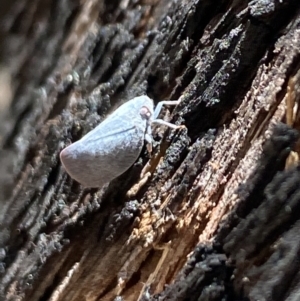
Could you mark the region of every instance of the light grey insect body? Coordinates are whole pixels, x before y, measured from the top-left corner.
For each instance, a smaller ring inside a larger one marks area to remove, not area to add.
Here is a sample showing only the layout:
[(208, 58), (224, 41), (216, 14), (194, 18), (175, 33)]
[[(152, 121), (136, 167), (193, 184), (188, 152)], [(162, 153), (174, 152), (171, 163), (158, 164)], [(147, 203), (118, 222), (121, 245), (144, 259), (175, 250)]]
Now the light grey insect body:
[(94, 129), (88, 133), (78, 141), (70, 145), (61, 151), (60, 156), (61, 161), (68, 174), (74, 179), (86, 187), (100, 187), (125, 172), (137, 159), (142, 149), (145, 139), (150, 146), (152, 142), (152, 137), (151, 124), (155, 123), (164, 124), (172, 128), (176, 128), (180, 127), (164, 121), (160, 119), (156, 119), (161, 109), (163, 104), (176, 105), (179, 101), (164, 101), (159, 103), (154, 112), (154, 101), (145, 95), (142, 96), (136, 97), (122, 105)]

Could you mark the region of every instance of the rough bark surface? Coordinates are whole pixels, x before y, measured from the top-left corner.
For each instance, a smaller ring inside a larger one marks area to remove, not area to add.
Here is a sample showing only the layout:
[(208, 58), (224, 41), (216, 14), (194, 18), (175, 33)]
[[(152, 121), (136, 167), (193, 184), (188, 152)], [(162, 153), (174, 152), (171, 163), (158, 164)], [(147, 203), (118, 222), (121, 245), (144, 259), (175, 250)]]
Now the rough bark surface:
[[(300, 82), (300, 0), (213, 1), (209, 0), (164, 1), (34, 0), (15, 0), (0, 4), (0, 56), (0, 144), (0, 300), (44, 301), (145, 300), (299, 300), (300, 290), (299, 256), (300, 252), (300, 169), (298, 163), (298, 145)], [(160, 127), (155, 130), (153, 152), (151, 158), (144, 148), (137, 162), (125, 173), (101, 189), (84, 189), (64, 172), (59, 160), (59, 152), (101, 122), (109, 113), (123, 102), (145, 93), (157, 102), (163, 99), (180, 99), (181, 103), (172, 111), (164, 110), (164, 118), (174, 123), (186, 125), (186, 129), (176, 131)]]

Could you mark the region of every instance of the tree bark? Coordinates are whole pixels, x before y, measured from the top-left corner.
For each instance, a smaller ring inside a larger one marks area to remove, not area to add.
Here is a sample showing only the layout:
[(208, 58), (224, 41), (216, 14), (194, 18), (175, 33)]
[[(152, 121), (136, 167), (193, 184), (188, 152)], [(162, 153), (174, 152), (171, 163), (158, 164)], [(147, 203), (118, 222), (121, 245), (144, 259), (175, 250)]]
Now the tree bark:
[[(300, 249), (300, 179), (298, 134), (299, 126), (300, 73), (300, 4), (299, 0), (209, 1), (135, 1), (15, 0), (0, 5), (1, 32), (0, 37), (1, 66), (0, 71), (0, 141), (1, 145), (0, 166), (0, 300), (44, 301), (119, 300), (298, 300), (300, 293), (299, 257)], [(164, 99), (180, 99), (179, 106), (164, 111), (163, 118), (173, 123), (186, 125), (186, 129), (172, 130), (162, 127), (155, 127), (153, 153), (149, 155), (145, 146), (135, 164), (125, 173), (100, 189), (85, 189), (66, 174), (59, 160), (60, 151), (96, 126), (112, 111), (127, 100), (145, 93), (157, 102)]]

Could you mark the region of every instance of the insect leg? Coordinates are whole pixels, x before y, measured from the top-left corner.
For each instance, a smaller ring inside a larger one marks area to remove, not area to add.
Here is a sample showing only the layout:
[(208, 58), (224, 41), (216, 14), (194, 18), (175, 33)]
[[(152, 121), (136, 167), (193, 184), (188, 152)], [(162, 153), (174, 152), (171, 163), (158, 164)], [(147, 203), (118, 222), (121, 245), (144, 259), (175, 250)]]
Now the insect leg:
[(153, 119), (156, 119), (158, 116), (161, 110), (163, 105), (174, 105), (174, 106), (179, 104), (181, 102), (178, 100), (165, 100), (167, 101), (162, 101), (158, 103), (156, 107), (153, 115)]
[(169, 127), (174, 129), (185, 128), (185, 126), (183, 125), (176, 125), (168, 122), (161, 119), (156, 119), (152, 121), (152, 125), (154, 123), (168, 126)]
[(152, 135), (151, 123), (150, 120), (147, 120), (146, 126), (146, 130), (144, 140), (146, 141), (147, 145), (147, 149), (150, 155), (152, 151), (153, 138)]
[(152, 151), (152, 147), (153, 139), (151, 134), (150, 136), (147, 132), (145, 135), (145, 138), (144, 138), (147, 144), (146, 147), (147, 147), (147, 151), (148, 151), (150, 155)]

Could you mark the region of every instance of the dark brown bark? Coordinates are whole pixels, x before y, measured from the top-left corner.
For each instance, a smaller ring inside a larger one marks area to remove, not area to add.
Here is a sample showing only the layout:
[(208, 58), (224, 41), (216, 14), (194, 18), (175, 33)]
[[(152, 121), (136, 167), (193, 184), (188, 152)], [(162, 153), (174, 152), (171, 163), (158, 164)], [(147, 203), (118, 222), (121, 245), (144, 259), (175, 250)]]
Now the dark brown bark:
[[(297, 300), (300, 290), (299, 260), (300, 242), (299, 236), (300, 178), (298, 154), (300, 59), (300, 1), (242, 1), (126, 1), (16, 0), (0, 6), (1, 13), (0, 126), (1, 159), (0, 196), (0, 300), (71, 300)], [(145, 147), (135, 165), (102, 189), (84, 189), (66, 175), (59, 161), (59, 153), (63, 147), (76, 140), (98, 124), (112, 110), (125, 101), (145, 93), (156, 101), (164, 99), (181, 99), (181, 103), (171, 114), (166, 110), (167, 119), (187, 127), (178, 131), (156, 128), (153, 154), (150, 158)]]

